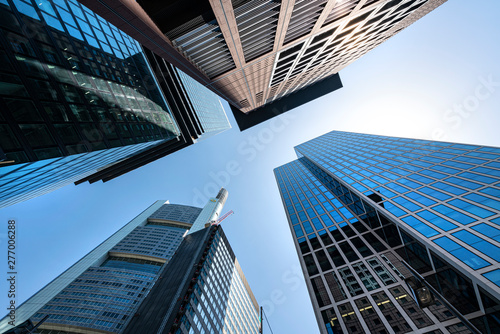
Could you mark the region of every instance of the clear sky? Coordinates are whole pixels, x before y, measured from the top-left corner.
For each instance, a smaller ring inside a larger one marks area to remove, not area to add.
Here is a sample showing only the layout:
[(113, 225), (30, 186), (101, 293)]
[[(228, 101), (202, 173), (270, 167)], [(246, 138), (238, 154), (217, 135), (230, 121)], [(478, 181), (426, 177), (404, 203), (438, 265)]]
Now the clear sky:
[[(233, 128), (107, 183), (71, 185), (34, 199), (2, 209), (0, 215), (4, 228), (0, 233), (4, 253), (8, 218), (18, 221), (18, 303), (25, 300), (158, 199), (169, 199), (171, 203), (202, 206), (209, 196), (215, 196), (220, 186), (228, 188), (229, 197), (223, 212), (234, 210), (235, 214), (226, 219), (222, 224), (257, 299), (265, 308), (274, 333), (319, 333), (273, 174), (273, 168), (295, 159), (294, 146), (332, 130), (338, 130), (496, 146), (500, 146), (500, 24), (498, 20), (500, 1), (486, 0), (450, 0), (439, 8), (350, 65), (340, 73), (344, 88), (289, 112), (272, 121), (265, 122), (242, 133), (238, 130), (227, 104), (223, 103)], [(6, 305), (6, 280), (0, 280), (1, 305)]]

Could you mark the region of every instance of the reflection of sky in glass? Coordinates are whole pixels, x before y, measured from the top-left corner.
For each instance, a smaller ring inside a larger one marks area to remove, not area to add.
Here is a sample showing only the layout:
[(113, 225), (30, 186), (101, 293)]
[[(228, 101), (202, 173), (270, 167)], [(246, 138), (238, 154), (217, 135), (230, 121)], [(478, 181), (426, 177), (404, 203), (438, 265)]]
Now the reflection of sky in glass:
[[(140, 120), (144, 120), (163, 128), (175, 136), (180, 134), (169, 113), (164, 111), (162, 107), (130, 87), (113, 82), (91, 76), (81, 72), (71, 71), (58, 66), (47, 64), (48, 68), (51, 70), (50, 75), (57, 74), (57, 80), (61, 81), (61, 78), (65, 78), (64, 82), (85, 91), (85, 95), (89, 95), (89, 103), (94, 103), (97, 99), (101, 99), (109, 106), (117, 106), (121, 110), (126, 110), (131, 113)], [(24, 59), (24, 61), (29, 63), (43, 71), (43, 66), (41, 62), (29, 59)], [(143, 112), (131, 110), (132, 107), (136, 109), (145, 104), (140, 102), (143, 98), (150, 108), (142, 109)], [(71, 80), (72, 76), (76, 80)], [(116, 95), (117, 91), (120, 95)]]
[[(120, 59), (124, 59), (134, 55), (140, 52), (140, 47), (138, 43), (102, 18), (74, 0), (54, 0), (52, 3), (47, 0), (38, 0), (36, 3), (41, 11), (43, 18), (47, 24), (53, 28), (63, 32), (68, 32), (71, 36), (87, 43), (108, 53), (113, 54)], [(41, 21), (41, 19), (29, 0), (19, 0), (14, 2), (19, 12)], [(71, 13), (76, 17), (76, 22), (75, 20)]]
[[(19, 12), (39, 21), (43, 20), (51, 27), (105, 52), (113, 57), (122, 60), (126, 60), (132, 57), (140, 57), (147, 64), (139, 43), (93, 12), (74, 0), (42, 0), (34, 2), (27, 0), (18, 0), (14, 2)], [(166, 130), (170, 134), (169, 138), (180, 135), (176, 124), (168, 110), (168, 106), (162, 106), (141, 94), (134, 88), (135, 84), (130, 81), (131, 86), (127, 86), (103, 79), (94, 77), (79, 71), (81, 66), (81, 60), (71, 56), (67, 60), (75, 71), (67, 70), (59, 66), (46, 64), (52, 76), (58, 80), (83, 90), (89, 103), (94, 104), (99, 100), (103, 101), (109, 106), (117, 107), (136, 118), (158, 126)], [(45, 65), (36, 60), (19, 59), (40, 69), (43, 74)], [(41, 18), (34, 7), (37, 6), (41, 13)], [(159, 96), (163, 99), (161, 94), (152, 93)], [(152, 76), (149, 80), (155, 80)]]

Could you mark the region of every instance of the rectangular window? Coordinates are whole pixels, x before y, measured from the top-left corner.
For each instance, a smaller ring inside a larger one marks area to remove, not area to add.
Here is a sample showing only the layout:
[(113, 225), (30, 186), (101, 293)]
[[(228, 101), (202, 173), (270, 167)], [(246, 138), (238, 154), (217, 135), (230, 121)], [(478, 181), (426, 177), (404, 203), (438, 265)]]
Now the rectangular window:
[(464, 248), (457, 243), (453, 241), (447, 237), (441, 237), (432, 241), (471, 268), (475, 270), (480, 269), (486, 267), (490, 265), (490, 263), (468, 250)]
[(433, 210), (442, 214), (462, 224), (469, 224), (476, 221), (476, 219), (457, 211), (447, 206), (443, 205), (439, 205), (431, 208), (433, 209)]

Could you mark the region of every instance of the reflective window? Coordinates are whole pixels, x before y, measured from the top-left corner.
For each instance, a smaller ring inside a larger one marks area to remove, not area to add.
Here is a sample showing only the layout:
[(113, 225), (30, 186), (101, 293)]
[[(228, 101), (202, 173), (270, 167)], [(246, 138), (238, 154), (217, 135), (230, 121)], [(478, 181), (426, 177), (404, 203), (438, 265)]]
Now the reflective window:
[(433, 240), (433, 242), (440, 246), (465, 264), (475, 270), (483, 268), (491, 264), (470, 251), (464, 248), (457, 243), (453, 241), (447, 237), (442, 237), (437, 239)]
[(468, 199), (475, 202), (489, 207), (495, 210), (500, 210), (500, 201), (493, 199), (477, 194), (468, 194), (470, 195), (465, 195), (464, 198)]
[(500, 287), (500, 269), (496, 269), (498, 270), (491, 271), (482, 275), (485, 277), (499, 287)]
[(498, 242), (500, 242), (500, 229), (498, 229), (487, 224), (483, 223), (482, 223), (472, 227), (470, 227), (474, 230), (481, 233), (482, 234), (497, 241)]
[(409, 216), (402, 219), (403, 221), (416, 230), (428, 238), (440, 234), (436, 230), (430, 227), (426, 224), (416, 218), (412, 216)]
[(438, 212), (462, 224), (469, 224), (477, 220), (475, 219), (470, 217), (447, 206), (443, 205), (439, 205), (431, 208), (433, 209), (433, 210)]
[(417, 215), (424, 219), (428, 222), (439, 228), (443, 229), (444, 231), (448, 231), (458, 227), (458, 226), (452, 223), (447, 220), (436, 215), (427, 210), (423, 210), (425, 211), (418, 212)]
[(451, 234), (468, 245), (478, 250), (484, 254), (494, 259), (495, 260), (500, 262), (500, 247), (495, 246), (479, 237), (475, 235), (468, 231), (464, 230)]
[[(485, 218), (490, 216), (494, 214), (493, 212), (487, 210), (468, 202), (459, 199), (455, 199), (448, 202), (448, 203), (469, 213), (471, 213), (482, 218)], [(481, 195), (477, 195), (475, 196), (479, 196)]]

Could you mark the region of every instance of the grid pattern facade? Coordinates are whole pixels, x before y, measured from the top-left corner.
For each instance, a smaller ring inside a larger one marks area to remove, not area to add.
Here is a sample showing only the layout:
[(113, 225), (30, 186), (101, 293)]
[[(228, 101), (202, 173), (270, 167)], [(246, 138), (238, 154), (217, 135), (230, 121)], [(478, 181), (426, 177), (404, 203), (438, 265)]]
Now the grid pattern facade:
[[(381, 43), (419, 19), (446, 1), (441, 0), (254, 0), (211, 1), (211, 13), (205, 13), (206, 19), (198, 17), (165, 34), (181, 54), (201, 71), (207, 74), (210, 86), (243, 112), (249, 112), (331, 76)], [(298, 53), (285, 60), (282, 53), (292, 54), (291, 48)]]
[(102, 150), (62, 157), (0, 167), (0, 208), (15, 204), (44, 194), (79, 180), (94, 173), (99, 169), (105, 167), (151, 147), (154, 147), (162, 141), (155, 141)]
[(181, 324), (175, 334), (223, 333), (231, 334), (242, 333), (258, 333), (258, 310), (252, 293), (249, 289), (240, 267), (227, 241), (221, 235), (220, 229), (218, 229), (204, 262), (192, 293), (189, 298), (189, 302), (186, 308), (186, 312), (181, 319)]
[(140, 44), (76, 1), (57, 1), (5, 0), (0, 2), (1, 21), (0, 26), (0, 71), (2, 86), (0, 90), (0, 106), (2, 110), (0, 117), (0, 159), (10, 162), (9, 166), (0, 167), (0, 207), (14, 204), (40, 195), (81, 179), (119, 161), (172, 139), (178, 138), (180, 134), (147, 63)]
[(2, 81), (0, 96), (3, 111), (0, 120), (0, 129), (3, 134), (0, 145), (8, 160), (18, 163), (22, 163), (158, 140), (169, 140), (179, 135), (174, 121), (144, 57), (140, 44), (76, 1), (44, 1), (16, 0), (0, 4), (2, 15), (0, 48)]
[(212, 136), (230, 128), (231, 126), (220, 101), (217, 95), (183, 72), (177, 69), (177, 73), (186, 91), (203, 131), (202, 139)]
[(483, 332), (499, 330), (500, 326), (495, 319), (498, 315), (498, 263), (496, 258), (498, 214), (496, 186), (499, 180), (498, 165), (500, 149), (487, 147), (337, 132), (332, 132), (296, 147), (298, 160), (278, 168), (275, 172), (315, 309), (323, 333), (335, 333), (339, 329), (345, 332), (378, 332), (391, 328), (395, 332), (424, 331), (439, 330), (443, 333), (467, 330), (443, 305), (435, 305), (422, 312), (409, 296), (402, 279), (411, 275), (398, 260), (402, 258), (425, 277), (452, 305), (469, 318)]
[(196, 219), (203, 209), (200, 208), (182, 205), (170, 204), (165, 204), (155, 212), (148, 218), (157, 220), (155, 219), (167, 220), (184, 223), (193, 224)]
[[(52, 330), (68, 331), (101, 330), (111, 333), (121, 333), (156, 281), (163, 266), (168, 263), (182, 241), (187, 228), (160, 225), (156, 223), (150, 224), (145, 220), (142, 224), (131, 231), (102, 258), (87, 269), (44, 306), (32, 317), (32, 321), (37, 322), (47, 315), (51, 315), (42, 326), (43, 331), (48, 332)], [(148, 217), (160, 221), (159, 216), (168, 217), (168, 221), (172, 222), (175, 217), (179, 217), (183, 223), (192, 222), (199, 209), (188, 206), (185, 207), (186, 214), (181, 213), (183, 206), (177, 205), (165, 204)]]

